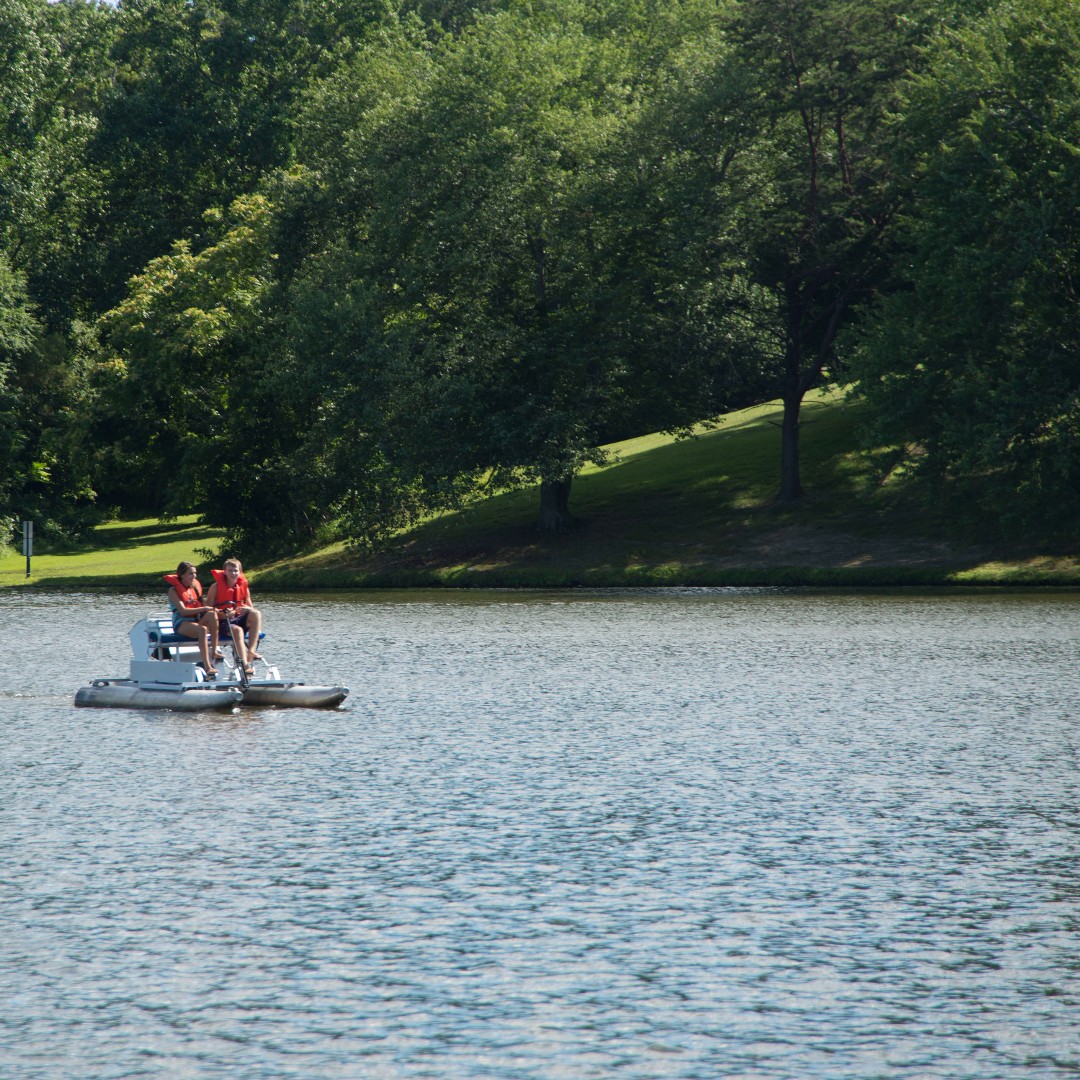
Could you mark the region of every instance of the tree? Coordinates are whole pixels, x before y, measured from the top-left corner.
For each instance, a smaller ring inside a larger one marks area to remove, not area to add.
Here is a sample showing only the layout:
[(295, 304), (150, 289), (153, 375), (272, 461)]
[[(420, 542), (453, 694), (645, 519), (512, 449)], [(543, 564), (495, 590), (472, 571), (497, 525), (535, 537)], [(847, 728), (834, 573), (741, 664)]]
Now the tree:
[(901, 78), (918, 60), (917, 48), (930, 26), (940, 19), (941, 5), (915, 4), (904, 0), (738, 0), (728, 29), (756, 85), (747, 103), (761, 136), (750, 152), (756, 159), (754, 190), (741, 207), (732, 234), (745, 253), (750, 274), (772, 297), (776, 319), (771, 329), (779, 356), (778, 381), (783, 407), (779, 500), (791, 503), (802, 497), (798, 450), (802, 399), (834, 363), (836, 337), (857, 306), (871, 297), (887, 266), (885, 241), (900, 193), (889, 183), (888, 139), (894, 130), (885, 125)]
[(292, 106), (306, 85), (340, 64), (384, 15), (382, 0), (344, 4), (336, 0), (124, 0), (119, 11), (117, 36), (111, 53), (115, 80), (91, 154), (98, 178), (107, 192), (94, 225), (94, 277), (98, 284), (98, 312), (119, 303), (128, 279), (179, 239), (197, 241), (205, 211), (257, 190), (263, 178), (289, 162)]
[(302, 546), (328, 514), (317, 457), (308, 456), (305, 440), (315, 388), (290, 365), (282, 346), (276, 301), (276, 223), (273, 204), (267, 196), (253, 195), (237, 199), (227, 211), (207, 214), (208, 243), (196, 253), (187, 241), (177, 241), (171, 254), (152, 261), (131, 283), (127, 298), (100, 321), (104, 350), (97, 374), (98, 393), (89, 440), (105, 450), (101, 467), (113, 490), (169, 515), (196, 510), (265, 553), (274, 542)]
[[(319, 183), (311, 202), (336, 229), (324, 237), (325, 250), (307, 263), (297, 301), (303, 355), (323, 358), (323, 371), (338, 387), (329, 419), (337, 445), (350, 447), (357, 492), (352, 528), (360, 536), (380, 533), (375, 517), (392, 508), (398, 521), (438, 506), (459, 504), (480, 488), (540, 481), (540, 526), (555, 531), (568, 524), (571, 478), (586, 460), (603, 461), (602, 442), (634, 422), (684, 427), (705, 416), (718, 399), (722, 313), (733, 304), (715, 281), (689, 291), (678, 282), (683, 236), (669, 227), (661, 255), (649, 249), (650, 230), (668, 213), (655, 202), (641, 208), (642, 104), (689, 32), (716, 20), (710, 6), (581, 4), (522, 7), (483, 17), (433, 48), (408, 31), (320, 90), (300, 125), (298, 153)], [(705, 313), (708, 330), (687, 332), (687, 320)]]
[(1073, 524), (1080, 510), (1080, 306), (1077, 295), (1080, 266), (1080, 25), (1069, 0), (1027, 0), (1000, 5), (959, 29), (942, 32), (932, 43), (925, 72), (908, 81), (898, 121), (915, 194), (901, 222), (905, 258), (897, 264), (900, 287), (883, 301), (863, 341), (854, 370), (875, 417), (871, 440), (898, 447), (896, 458), (932, 492), (1004, 529)]
[(94, 136), (101, 97), (108, 80), (106, 55), (115, 19), (106, 8), (76, 0), (53, 4), (40, 0), (10, 0), (0, 8), (0, 236), (0, 250), (27, 275), (27, 284), (49, 329), (63, 333), (72, 319), (86, 314), (80, 302), (86, 291), (80, 272), (86, 219), (99, 190), (86, 162), (87, 147)]
[(19, 362), (30, 353), (42, 329), (31, 309), (25, 290), (25, 279), (11, 268), (6, 259), (0, 254), (0, 546), (6, 539), (21, 508), (14, 504), (13, 495), (22, 489), (29, 471), (25, 457), (27, 434), (23, 425), (24, 400), (19, 383)]
[(91, 493), (84, 455), (74, 433), (82, 408), (86, 374), (85, 279), (82, 273), (84, 222), (97, 193), (85, 159), (107, 73), (103, 58), (111, 35), (112, 13), (104, 7), (75, 0), (53, 4), (40, 0), (11, 0), (0, 8), (0, 271), (4, 328), (0, 357), (5, 382), (0, 457), (0, 514), (14, 512), (35, 518), (39, 536), (56, 538), (84, 527)]
[[(719, 413), (763, 400), (773, 392), (771, 335), (766, 331), (774, 306), (771, 294), (750, 275), (744, 242), (746, 209), (763, 182), (755, 116), (746, 106), (756, 83), (736, 56), (713, 4), (681, 4), (665, 12), (674, 25), (666, 33), (648, 35), (652, 60), (639, 80), (640, 106), (615, 146), (612, 162), (589, 196), (607, 236), (601, 249), (610, 254), (597, 293), (606, 299), (605, 332), (618, 340), (621, 354), (631, 359), (615, 439), (660, 429), (683, 432)], [(657, 37), (667, 38), (663, 48), (656, 48)]]
[[(456, 38), (446, 38), (404, 102), (373, 101), (357, 135), (344, 141), (354, 167), (330, 167), (351, 182), (349, 230), (356, 240), (339, 246), (319, 269), (314, 290), (346, 294), (347, 302), (336, 305), (340, 435), (363, 446), (383, 477), (394, 475), (399, 491), (424, 492), (427, 505), (456, 504), (480, 483), (504, 484), (540, 480), (545, 526), (565, 526), (569, 480), (584, 461), (599, 458), (595, 429), (607, 406), (613, 358), (594, 332), (589, 271), (594, 230), (581, 203), (582, 188), (616, 128), (615, 107), (600, 48), (589, 40), (584, 10), (565, 6), (536, 14), (503, 13), (479, 19)], [(343, 140), (334, 135), (332, 145), (312, 149), (324, 161)], [(326, 130), (325, 109), (312, 128)], [(369, 89), (349, 93), (368, 101)]]

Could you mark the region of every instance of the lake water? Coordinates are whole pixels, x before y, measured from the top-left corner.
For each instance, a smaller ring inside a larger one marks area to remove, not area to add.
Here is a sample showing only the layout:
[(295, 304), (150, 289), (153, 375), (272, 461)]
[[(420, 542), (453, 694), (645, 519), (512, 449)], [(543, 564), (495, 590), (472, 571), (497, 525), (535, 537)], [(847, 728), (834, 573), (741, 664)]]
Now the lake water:
[(1080, 596), (1068, 593), (852, 594), (723, 589), (263, 596), (267, 656), (292, 675), (353, 688), (338, 711), (249, 710), (223, 715), (72, 708), (73, 691), (94, 676), (126, 674), (128, 628), (161, 597), (0, 594), (0, 1077), (25, 1078), (594, 1078), (1044, 1078), (1080, 1076), (1080, 773), (1078, 767)]

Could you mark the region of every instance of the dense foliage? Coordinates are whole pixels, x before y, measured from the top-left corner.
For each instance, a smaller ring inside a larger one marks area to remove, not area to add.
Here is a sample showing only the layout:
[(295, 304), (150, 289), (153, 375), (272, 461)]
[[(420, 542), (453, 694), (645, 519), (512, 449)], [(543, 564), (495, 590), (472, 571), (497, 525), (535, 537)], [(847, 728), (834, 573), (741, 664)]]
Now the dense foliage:
[(898, 445), (897, 460), (925, 480), (929, 489), (1010, 528), (1068, 526), (1080, 515), (1080, 159), (1080, 17), (1072, 0), (1034, 0), (997, 6), (970, 25), (942, 34), (931, 43), (925, 73), (909, 81), (897, 126), (902, 129), (905, 167), (916, 195), (906, 208), (899, 229), (902, 257), (894, 259), (895, 286), (882, 300), (856, 367), (864, 394), (875, 407), (877, 440)]
[(1080, 370), (1076, 289), (1080, 165), (1080, 16), (1073, 0), (502, 0), (466, 5), (450, 0), (60, 0), (7, 0), (0, 24), (0, 530), (33, 516), (40, 536), (63, 538), (110, 511), (201, 512), (247, 554), (292, 550), (337, 536), (373, 545), (416, 518), (505, 486), (539, 483), (542, 528), (568, 524), (572, 477), (610, 441), (652, 430), (687, 431), (724, 409), (781, 397), (778, 496), (789, 502), (802, 496), (798, 449), (802, 397), (823, 380), (854, 382), (873, 410), (872, 442), (890, 444), (908, 482), (1014, 525), (1080, 515)]

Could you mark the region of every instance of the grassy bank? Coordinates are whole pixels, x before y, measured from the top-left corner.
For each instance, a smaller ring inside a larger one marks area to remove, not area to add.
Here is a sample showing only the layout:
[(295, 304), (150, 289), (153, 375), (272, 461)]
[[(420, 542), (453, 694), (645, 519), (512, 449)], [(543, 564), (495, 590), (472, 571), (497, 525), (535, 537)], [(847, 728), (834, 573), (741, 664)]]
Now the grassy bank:
[[(945, 522), (906, 504), (899, 485), (882, 483), (868, 458), (856, 450), (859, 407), (836, 392), (811, 395), (805, 406), (801, 448), (805, 501), (796, 509), (774, 504), (779, 454), (779, 405), (774, 403), (728, 415), (720, 427), (689, 441), (654, 435), (617, 444), (612, 464), (588, 470), (574, 481), (571, 503), (576, 525), (562, 536), (544, 537), (534, 528), (539, 499), (535, 490), (505, 493), (402, 534), (390, 552), (361, 558), (341, 545), (255, 569), (252, 577), (259, 590), (377, 587), (521, 587), (701, 585), (792, 585), (851, 586), (936, 585), (1080, 585), (1080, 556), (1033, 541), (1005, 549), (951, 538)], [(91, 550), (35, 557), (31, 585), (66, 587), (160, 588), (160, 575), (184, 557), (203, 562), (195, 549), (215, 547), (216, 534), (189, 519), (170, 525), (132, 521), (100, 529)], [(26, 584), (22, 558), (0, 559), (0, 586)]]
[(221, 531), (200, 524), (194, 515), (168, 522), (149, 520), (115, 522), (98, 527), (90, 543), (61, 551), (48, 551), (41, 543), (35, 543), (35, 552), (31, 560), (31, 577), (26, 577), (26, 559), (20, 554), (0, 558), (0, 588), (18, 586), (80, 589), (90, 587), (163, 590), (162, 573), (174, 571), (180, 560), (202, 561), (198, 550), (216, 550)]

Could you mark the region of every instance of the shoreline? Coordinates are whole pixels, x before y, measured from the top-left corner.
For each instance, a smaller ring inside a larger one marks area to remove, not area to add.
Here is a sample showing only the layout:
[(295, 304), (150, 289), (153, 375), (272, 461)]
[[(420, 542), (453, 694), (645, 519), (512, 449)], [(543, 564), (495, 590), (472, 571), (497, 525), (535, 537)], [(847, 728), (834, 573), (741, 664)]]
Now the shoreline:
[[(904, 567), (886, 568), (791, 567), (727, 569), (723, 571), (678, 573), (666, 568), (655, 574), (646, 570), (623, 574), (608, 572), (534, 575), (524, 571), (469, 571), (401, 573), (354, 573), (303, 571), (250, 573), (252, 588), (262, 593), (417, 591), (547, 590), (640, 589), (785, 588), (843, 590), (922, 589), (963, 592), (975, 589), (1065, 591), (1080, 590), (1080, 574), (1065, 569), (1047, 572), (1016, 564), (990, 572), (985, 568)], [(75, 591), (140, 593), (161, 591), (161, 575), (75, 575), (62, 574), (0, 584), (0, 599), (6, 594)]]

